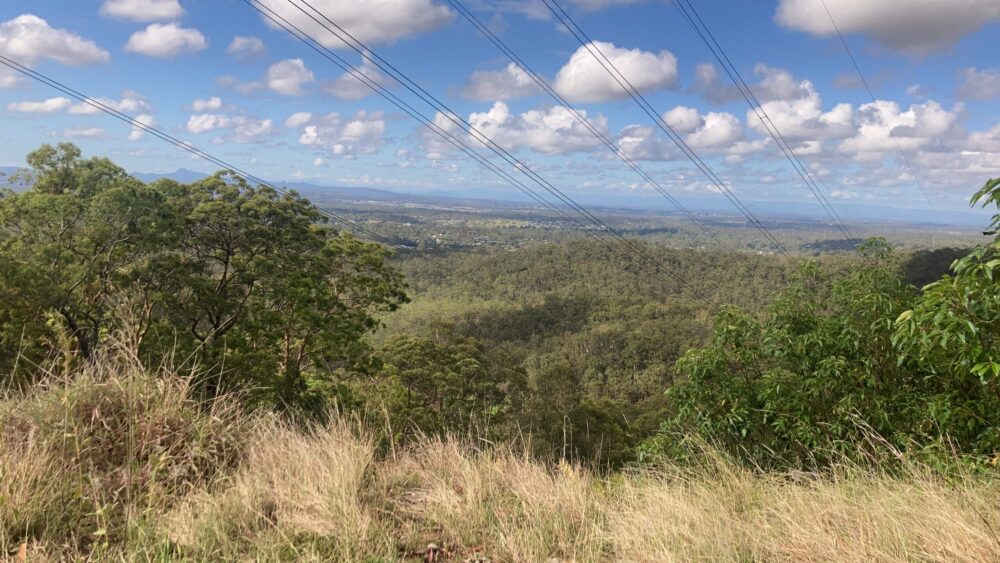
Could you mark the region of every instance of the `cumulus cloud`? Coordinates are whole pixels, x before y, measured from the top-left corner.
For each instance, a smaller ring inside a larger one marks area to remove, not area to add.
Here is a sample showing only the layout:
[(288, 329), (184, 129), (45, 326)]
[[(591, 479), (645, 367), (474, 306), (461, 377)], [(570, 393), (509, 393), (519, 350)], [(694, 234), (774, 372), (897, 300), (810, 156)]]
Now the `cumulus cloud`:
[[(845, 103), (838, 104), (828, 111), (823, 111), (822, 100), (812, 83), (806, 80), (796, 82), (785, 72), (763, 67), (762, 71), (765, 75), (758, 97), (769, 100), (762, 103), (761, 107), (775, 127), (789, 140), (814, 140), (849, 136), (855, 129), (853, 122), (854, 115), (852, 105)], [(748, 110), (746, 117), (747, 122), (751, 128), (766, 136), (767, 130), (753, 110)], [(785, 94), (786, 98), (778, 98), (778, 94)]]
[[(885, 0), (862, 2), (855, 0), (825, 0), (842, 32), (868, 35), (882, 45), (895, 50), (915, 54), (923, 54), (948, 48), (966, 35), (976, 31), (989, 22), (1000, 20), (1000, 3), (995, 0)], [(812, 0), (781, 0), (774, 18), (780, 25), (823, 37), (834, 36), (836, 31), (822, 3)]]
[[(96, 63), (107, 62), (110, 58), (109, 53), (91, 41), (69, 31), (50, 27), (45, 20), (32, 14), (23, 14), (0, 24), (0, 53), (27, 66), (33, 66), (42, 60), (50, 60), (66, 65), (77, 66)], [(11, 87), (19, 82), (19, 78), (11, 71), (0, 72), (0, 87)]]
[(274, 129), (272, 119), (255, 119), (239, 115), (205, 113), (190, 116), (186, 125), (187, 131), (193, 134), (200, 134), (222, 129), (230, 130), (228, 134), (220, 140), (238, 143), (247, 143), (255, 141), (272, 133)]
[[(136, 92), (131, 90), (126, 90), (120, 100), (103, 97), (89, 99), (121, 112), (128, 114), (139, 112), (148, 112), (152, 109), (149, 103), (143, 96)], [(99, 114), (102, 110), (84, 102), (80, 102), (70, 107), (68, 111), (72, 114), (84, 115)]]
[[(324, 85), (324, 90), (339, 99), (346, 101), (358, 101), (376, 92), (354, 74), (346, 72), (340, 76)], [(372, 83), (384, 86), (389, 85), (392, 81), (378, 70), (368, 57), (364, 57), (361, 65), (357, 68), (357, 72), (364, 76)]]
[(977, 131), (970, 134), (965, 144), (965, 150), (970, 151), (1000, 154), (1000, 123), (985, 131)]
[[(447, 7), (436, 3), (432, 0), (395, 0), (391, 1), (347, 0), (312, 0), (311, 4), (324, 15), (335, 22), (360, 41), (368, 44), (388, 43), (440, 28), (452, 20), (453, 14)], [(311, 35), (330, 48), (346, 48), (345, 44), (331, 34), (314, 20), (286, 0), (262, 0), (262, 3), (279, 15)], [(275, 28), (274, 23), (265, 18), (265, 24)]]
[[(503, 102), (496, 102), (488, 111), (469, 114), (468, 122), (485, 136), (506, 149), (526, 148), (540, 153), (552, 155), (589, 150), (600, 144), (600, 140), (596, 137), (565, 108), (558, 106), (516, 114)], [(602, 114), (594, 118), (588, 118), (584, 110), (580, 114), (599, 130), (607, 132), (607, 120)]]
[(349, 158), (355, 155), (374, 153), (384, 142), (384, 136), (387, 128), (383, 112), (373, 112), (359, 111), (348, 119), (337, 113), (332, 113), (322, 116), (316, 116), (304, 123), (298, 142), (302, 145), (326, 150), (330, 155)]
[[(572, 102), (604, 102), (628, 98), (628, 94), (594, 57), (585, 46), (581, 46), (555, 76), (555, 90)], [(593, 41), (588, 47), (599, 50), (640, 93), (672, 87), (677, 83), (677, 57), (668, 51), (653, 53), (636, 49), (626, 49), (601, 41)]]
[(1000, 97), (1000, 69), (987, 69), (981, 70), (971, 67), (960, 70), (960, 75), (962, 82), (957, 93), (963, 98), (977, 100), (985, 100)]
[[(581, 46), (558, 72), (553, 85), (558, 92), (572, 102), (601, 102), (627, 98), (628, 94), (602, 66), (585, 46)], [(603, 53), (630, 83), (641, 93), (675, 86), (677, 78), (677, 58), (667, 50), (655, 53), (634, 49), (620, 48), (611, 43), (595, 41), (588, 46)]]
[(694, 81), (691, 90), (713, 103), (720, 104), (731, 102), (740, 98), (740, 94), (736, 87), (727, 83), (722, 83), (719, 76), (719, 72), (716, 66), (710, 63), (703, 63), (696, 66)]
[(703, 119), (697, 109), (684, 106), (678, 106), (662, 114), (664, 121), (672, 128), (679, 133), (686, 134), (696, 130), (704, 123)]
[(297, 112), (288, 117), (285, 121), (285, 126), (289, 128), (296, 128), (301, 126), (310, 121), (313, 117), (311, 113), (307, 112)]
[(266, 73), (266, 83), (268, 88), (280, 94), (294, 96), (303, 94), (302, 86), (315, 80), (313, 73), (308, 69), (302, 59), (287, 59), (270, 66)]
[(221, 109), (222, 105), (222, 101), (220, 97), (214, 96), (207, 99), (197, 99), (192, 102), (191, 107), (192, 111), (201, 112)]
[(229, 45), (226, 52), (238, 60), (243, 61), (250, 60), (262, 56), (266, 53), (266, 48), (264, 42), (259, 38), (251, 36), (236, 36)]
[(694, 148), (717, 149), (728, 148), (744, 138), (743, 130), (739, 119), (734, 115), (723, 112), (708, 112), (703, 115), (693, 108), (682, 106), (677, 106), (663, 115), (664, 120), (677, 132), (684, 135), (685, 142)]
[(476, 71), (470, 76), (460, 91), (463, 97), (477, 101), (486, 101), (509, 100), (529, 96), (538, 92), (539, 88), (529, 75), (518, 66), (512, 62), (502, 69), (493, 71)]
[[(148, 127), (154, 127), (156, 123), (154, 116), (147, 114), (139, 114), (132, 119)], [(132, 129), (127, 137), (128, 141), (138, 141), (145, 135), (146, 131), (141, 127), (133, 125)]]
[(207, 46), (207, 40), (201, 32), (193, 28), (183, 28), (174, 23), (163, 24), (155, 23), (144, 29), (132, 34), (125, 46), (125, 50), (157, 58), (171, 58), (183, 53), (204, 50)]
[(658, 134), (658, 130), (650, 126), (638, 125), (630, 125), (622, 129), (617, 139), (617, 145), (625, 155), (634, 160), (643, 160), (656, 161), (673, 160), (678, 153), (673, 143), (663, 136)]
[[(749, 86), (755, 97), (762, 102), (777, 99), (783, 100), (807, 97), (810, 93), (811, 84), (807, 81), (797, 81), (788, 71), (763, 64), (757, 64), (754, 69), (754, 75), (758, 77), (758, 81)], [(714, 103), (725, 103), (741, 99), (740, 91), (726, 78), (724, 84), (716, 65), (709, 63), (704, 63), (697, 66), (692, 91), (699, 94), (706, 99)]]
[(775, 100), (786, 100), (809, 97), (814, 92), (814, 88), (811, 82), (806, 80), (798, 81), (787, 70), (771, 67), (764, 64), (757, 64), (754, 69), (754, 73), (761, 79), (751, 87), (754, 94), (760, 101)]
[(961, 109), (960, 105), (950, 110), (945, 109), (937, 102), (932, 100), (925, 103), (911, 105), (906, 111), (902, 110), (898, 103), (890, 101), (880, 101), (863, 105), (858, 108), (858, 123), (856, 133), (841, 143), (840, 150), (847, 153), (852, 153), (860, 157), (875, 157), (879, 153), (895, 151), (898, 145), (904, 150), (910, 151), (926, 147), (954, 131)]
[(105, 0), (100, 9), (101, 15), (137, 21), (152, 21), (177, 19), (184, 15), (184, 11), (177, 0)]
[(15, 102), (11, 103), (6, 106), (9, 111), (21, 113), (53, 113), (60, 112), (70, 107), (72, 103), (70, 99), (63, 97), (55, 97), (40, 101), (33, 101)]

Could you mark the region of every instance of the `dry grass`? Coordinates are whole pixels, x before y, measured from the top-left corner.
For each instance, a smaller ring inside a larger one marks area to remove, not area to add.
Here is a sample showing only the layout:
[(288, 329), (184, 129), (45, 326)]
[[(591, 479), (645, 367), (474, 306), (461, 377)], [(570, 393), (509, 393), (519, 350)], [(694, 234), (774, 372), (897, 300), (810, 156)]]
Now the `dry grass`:
[(360, 424), (339, 419), (326, 427), (303, 431), (244, 414), (224, 401), (216, 405), (197, 405), (180, 379), (163, 375), (152, 379), (133, 367), (110, 363), (0, 404), (0, 555), (15, 554), (24, 545), (29, 561), (86, 558), (98, 560), (248, 560), (385, 561), (422, 559), (428, 544), (436, 544), (445, 560), (542, 561), (1000, 561), (1000, 487), (982, 478), (949, 476), (948, 480), (915, 466), (902, 476), (847, 465), (825, 474), (759, 474), (738, 467), (719, 456), (707, 455), (698, 467), (661, 469), (599, 477), (573, 465), (542, 465), (509, 448), (474, 448), (456, 440), (428, 438), (387, 456), (377, 454), (376, 437)]

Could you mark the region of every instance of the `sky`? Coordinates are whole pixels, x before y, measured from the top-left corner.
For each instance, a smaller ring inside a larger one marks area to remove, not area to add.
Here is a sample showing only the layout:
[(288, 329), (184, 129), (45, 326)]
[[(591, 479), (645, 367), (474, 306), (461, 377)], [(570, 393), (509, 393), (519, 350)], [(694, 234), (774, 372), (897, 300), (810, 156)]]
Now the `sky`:
[[(242, 0), (7, 0), (0, 5), (0, 53), (257, 175), (275, 181), (491, 196), (517, 194), (516, 190), (285, 31), (269, 23)], [(833, 201), (919, 208), (959, 209), (968, 209), (968, 197), (990, 177), (1000, 175), (1000, 0), (824, 0), (878, 100), (872, 103), (820, 0), (695, 0), (697, 10), (775, 124)], [(628, 167), (568, 111), (552, 100), (444, 0), (308, 0), (317, 10), (361, 41), (369, 57), (358, 54), (295, 8), (292, 0), (261, 0), (428, 118), (476, 145), (446, 117), (405, 90), (373, 65), (374, 52), (565, 193), (634, 201), (661, 197), (646, 180)], [(732, 192), (749, 201), (809, 202), (810, 192), (700, 39), (668, 0), (557, 0), (601, 50)], [(460, 0), (465, 6), (662, 188), (681, 198), (707, 199), (723, 197), (539, 0)], [(88, 155), (108, 156), (131, 172), (164, 173), (181, 168), (210, 172), (216, 167), (0, 66), (0, 166), (24, 165), (25, 154), (42, 144), (71, 140)]]

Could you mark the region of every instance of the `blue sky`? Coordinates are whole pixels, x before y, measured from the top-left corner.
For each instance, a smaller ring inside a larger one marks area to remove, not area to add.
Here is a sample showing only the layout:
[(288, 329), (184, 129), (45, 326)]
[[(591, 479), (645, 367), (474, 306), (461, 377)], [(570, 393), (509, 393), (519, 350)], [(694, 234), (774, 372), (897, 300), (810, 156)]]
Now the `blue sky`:
[[(0, 7), (0, 52), (196, 145), (261, 177), (320, 184), (376, 187), (415, 192), (517, 193), (464, 156), (441, 144), (421, 126), (280, 29), (274, 29), (241, 0), (115, 0), (82, 2), (9, 0)], [(771, 117), (836, 201), (919, 207), (926, 204), (895, 148), (898, 141), (935, 204), (943, 209), (964, 209), (969, 195), (990, 176), (1000, 175), (1000, 60), (996, 40), (1000, 25), (1000, 0), (826, 0), (880, 102), (876, 112), (818, 0), (700, 1), (695, 4)], [(633, 199), (660, 197), (565, 112), (539, 91), (443, 0), (309, 0), (315, 6), (556, 185), (572, 193)], [(748, 200), (808, 201), (808, 192), (718, 67), (707, 63), (713, 58), (669, 2), (657, 0), (562, 0), (561, 4), (643, 92), (656, 109), (736, 192)], [(573, 38), (554, 22), (540, 0), (462, 0), (484, 21), (664, 188), (686, 198), (722, 198), (603, 72)], [(20, 165), (26, 153), (42, 143), (70, 140), (92, 155), (107, 155), (131, 171), (212, 170), (207, 164), (101, 114), (90, 114), (46, 87), (0, 71), (0, 165)], [(309, 30), (406, 100), (413, 100), (323, 30)], [(302, 19), (288, 0), (265, 0), (277, 11)], [(413, 105), (432, 118), (435, 111), (415, 100)]]

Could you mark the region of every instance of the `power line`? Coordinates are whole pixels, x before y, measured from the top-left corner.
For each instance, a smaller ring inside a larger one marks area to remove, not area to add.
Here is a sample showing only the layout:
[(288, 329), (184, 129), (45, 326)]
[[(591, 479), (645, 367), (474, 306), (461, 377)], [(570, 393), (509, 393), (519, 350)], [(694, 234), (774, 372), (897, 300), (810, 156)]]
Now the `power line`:
[[(57, 90), (115, 118), (156, 137), (196, 156), (284, 195), (293, 195), (290, 190), (273, 184), (212, 155), (155, 127), (133, 118), (99, 100), (88, 96), (62, 83), (0, 54), (0, 63), (26, 76)], [(316, 211), (327, 218), (342, 224), (375, 240), (389, 247), (409, 251), (411, 248), (398, 244), (352, 220), (311, 204)], [(417, 257), (426, 261), (443, 272), (459, 277), (474, 284), (479, 285), (473, 278), (442, 265), (440, 261), (424, 254), (418, 254)]]
[(762, 234), (769, 242), (783, 254), (788, 255), (788, 251), (767, 228), (733, 192), (729, 187), (663, 118), (599, 48), (559, 4), (552, 0), (542, 0), (548, 9), (598, 62), (619, 85), (639, 106), (709, 180)]
[[(439, 100), (413, 81), (307, 2), (302, 2), (326, 21), (325, 23), (296, 3), (289, 0), (290, 4), (339, 39), (364, 58), (370, 61), (410, 92), (438, 111), (441, 115), (468, 133), (502, 159), (596, 226), (602, 233), (609, 234), (627, 250), (651, 262), (658, 272), (667, 274), (704, 301), (706, 297), (670, 268), (662, 268), (653, 255), (598, 218), (559, 189), (539, 175), (527, 164), (520, 160), (454, 112)], [(297, 26), (291, 23), (258, 0), (244, 0), (244, 2), (327, 59), (357, 78), (398, 107), (398, 97), (373, 81), (343, 58)]]
[[(75, 99), (193, 155), (284, 195), (289, 196), (295, 195), (289, 190), (273, 184), (253, 174), (202, 150), (190, 143), (179, 139), (153, 126), (138, 120), (114, 108), (71, 87), (32, 69), (14, 60), (0, 54), (0, 63), (15, 71), (61, 92)], [(395, 243), (376, 232), (348, 218), (319, 207), (314, 204), (310, 204), (319, 214), (366, 236), (388, 247), (409, 252), (414, 249)], [(447, 275), (451, 275), (466, 281), (487, 294), (492, 291), (468, 275), (448, 267), (433, 257), (419, 251), (417, 258), (423, 260)], [(710, 306), (714, 304), (698, 292), (692, 291), (694, 299)], [(517, 299), (501, 295), (493, 288), (492, 292), (503, 300), (511, 301), (517, 304)], [(525, 301), (518, 304), (530, 309), (538, 310), (533, 306)], [(683, 284), (684, 289), (693, 290), (688, 284)]]
[(692, 4), (686, 0), (675, 0), (674, 3), (686, 21), (710, 50), (743, 97), (799, 176), (846, 240), (851, 241), (855, 238), (834, 207), (826, 197), (818, 179), (814, 175), (811, 169), (801, 158), (767, 113), (762, 104), (742, 76), (713, 34)]
[(875, 108), (895, 145), (904, 164), (910, 173), (928, 205), (934, 214), (938, 223), (943, 223), (938, 211), (929, 197), (924, 185), (911, 163), (888, 122), (875, 96), (854, 55), (833, 16), (825, 0), (820, 0), (847, 54), (872, 101)]
[[(289, 0), (290, 4), (379, 68), (454, 124), (460, 127), (502, 159), (575, 211), (598, 228), (610, 233), (632, 251), (636, 251), (637, 247), (618, 232), (606, 224), (555, 186), (536, 173), (525, 163), (497, 144), (477, 128), (449, 108), (442, 102), (391, 64), (358, 40), (307, 1), (302, 0), (302, 4), (310, 8), (316, 15), (310, 13), (294, 2)], [(324, 51), (339, 58), (334, 52), (265, 6), (267, 10), (321, 46)], [(264, 5), (258, 0), (253, 0), (253, 4)], [(327, 22), (317, 19), (316, 14)]]
[(577, 219), (569, 215), (562, 209), (545, 200), (541, 195), (481, 155), (460, 139), (417, 110), (334, 52), (324, 47), (314, 38), (266, 6), (247, 0), (243, 0), (263, 16), (295, 37), (322, 56), (326, 58), (419, 122), (494, 173), (534, 199), (580, 230), (587, 236), (601, 242), (613, 251), (614, 247), (585, 225), (580, 225)]
[(538, 73), (533, 70), (501, 39), (486, 26), (458, 0), (447, 0), (457, 11), (485, 37), (501, 51), (537, 85), (572, 115), (613, 153), (697, 225), (714, 240), (729, 251), (736, 252), (704, 224), (687, 208), (648, 174), (622, 150), (575, 108), (560, 94)]

